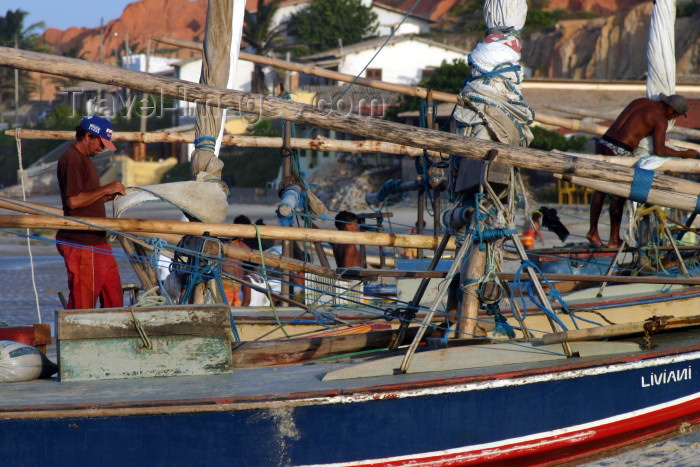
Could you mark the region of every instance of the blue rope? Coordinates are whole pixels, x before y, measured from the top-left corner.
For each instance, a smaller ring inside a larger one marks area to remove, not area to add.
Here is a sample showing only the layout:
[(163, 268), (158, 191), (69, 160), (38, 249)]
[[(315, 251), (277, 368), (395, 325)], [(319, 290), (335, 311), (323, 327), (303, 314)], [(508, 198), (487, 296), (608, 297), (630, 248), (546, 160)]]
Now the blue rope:
[(655, 175), (655, 171), (635, 167), (635, 169), (629, 197), (630, 200), (642, 203), (646, 203)]
[(202, 136), (194, 140), (195, 149), (202, 149), (214, 151), (216, 142), (216, 138), (209, 136)]
[[(528, 280), (527, 285), (523, 286), (521, 279), (522, 271), (530, 267), (543, 278), (546, 284), (550, 286), (550, 290), (554, 290), (550, 283), (535, 264), (528, 260), (523, 260), (514, 277), (513, 286), (510, 291), (510, 295), (511, 303), (515, 303), (514, 290), (518, 289), (521, 290), (520, 298), (522, 303), (522, 315), (520, 318), (515, 312), (514, 315), (518, 321), (522, 324), (527, 316), (527, 306), (523, 291), (527, 292), (528, 298), (545, 314), (553, 321), (560, 325), (565, 330), (569, 330), (553, 311), (551, 311), (540, 302), (535, 296), (532, 289), (532, 282)], [(564, 307), (560, 294), (558, 298)]]

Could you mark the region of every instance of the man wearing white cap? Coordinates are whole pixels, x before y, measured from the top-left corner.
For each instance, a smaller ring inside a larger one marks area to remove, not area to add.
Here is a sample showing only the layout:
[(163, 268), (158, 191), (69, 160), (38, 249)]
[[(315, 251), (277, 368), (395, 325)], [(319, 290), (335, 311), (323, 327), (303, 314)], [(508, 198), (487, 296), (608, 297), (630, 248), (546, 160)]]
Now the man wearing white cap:
[[(669, 157), (694, 158), (700, 157), (699, 153), (694, 150), (678, 151), (665, 146), (666, 133), (668, 126), (668, 121), (686, 115), (690, 105), (683, 96), (676, 94), (668, 96), (660, 93), (658, 101), (646, 98), (640, 98), (633, 101), (626, 107), (608, 129), (598, 144), (596, 152), (603, 155), (620, 156), (631, 156), (643, 138), (651, 135), (653, 139), (653, 153), (658, 156)], [(611, 224), (608, 247), (619, 247), (621, 241), (619, 234), (625, 198), (611, 195), (609, 210)], [(595, 191), (591, 198), (590, 219), (590, 227), (586, 237), (593, 245), (601, 246), (602, 242), (598, 233), (598, 222), (606, 194), (602, 192)]]
[[(111, 140), (112, 134), (112, 125), (107, 119), (95, 115), (83, 118), (76, 130), (76, 141), (58, 160), (57, 173), (64, 215), (72, 217), (107, 217), (104, 204), (118, 195), (125, 195), (125, 188), (121, 182), (117, 180), (100, 187), (99, 176), (91, 157), (107, 149), (112, 150), (116, 149)], [(67, 308), (72, 309), (94, 308), (99, 298), (102, 307), (123, 307), (123, 294), (118, 269), (104, 231), (59, 230), (56, 235), (58, 252), (63, 256), (67, 270), (70, 294)]]

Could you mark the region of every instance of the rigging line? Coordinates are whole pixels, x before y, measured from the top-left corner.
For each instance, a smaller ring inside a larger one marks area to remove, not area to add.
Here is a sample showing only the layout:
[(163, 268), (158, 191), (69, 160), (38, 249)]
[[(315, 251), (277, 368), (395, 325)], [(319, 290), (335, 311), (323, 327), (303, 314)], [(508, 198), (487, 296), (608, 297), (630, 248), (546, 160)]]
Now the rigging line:
[[(30, 229), (26, 228), (27, 236), (27, 248), (30, 261), (31, 278), (35, 297), (36, 308), (39, 324), (42, 323), (39, 299), (39, 296), (36, 284), (34, 264), (30, 236)], [(26, 203), (26, 190), (24, 180), (24, 172), (22, 159), (21, 142), (19, 135), (21, 129), (17, 129), (15, 136), (18, 156), (19, 172), (21, 182), (23, 199)]]
[(282, 324), (279, 317), (273, 300), (271, 294), (270, 286), (267, 274), (267, 269), (265, 265), (264, 252), (263, 254), (262, 242), (257, 224), (252, 224), (255, 228), (257, 241), (258, 245), (258, 249), (260, 256), (263, 274), (266, 286), (268, 299), (272, 308), (275, 318), (280, 330), (282, 331), (286, 338), (290, 338), (286, 330)]
[(335, 104), (342, 99), (351, 87), (355, 84), (357, 80), (383, 49), (387, 44), (394, 36), (396, 32), (419, 4), (421, 0), (417, 0), (413, 5), (407, 12), (399, 23), (391, 32), (391, 33), (380, 47), (378, 51), (374, 55), (348, 85), (335, 102)]

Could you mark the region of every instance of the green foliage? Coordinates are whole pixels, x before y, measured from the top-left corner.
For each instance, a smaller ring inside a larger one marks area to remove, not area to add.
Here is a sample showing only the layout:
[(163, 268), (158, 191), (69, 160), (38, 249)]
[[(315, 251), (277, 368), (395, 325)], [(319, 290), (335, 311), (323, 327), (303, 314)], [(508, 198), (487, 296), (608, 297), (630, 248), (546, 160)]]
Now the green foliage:
[[(243, 40), (247, 42), (252, 49), (254, 54), (259, 55), (266, 56), (275, 51), (281, 51), (291, 46), (285, 38), (288, 28), (288, 22), (282, 22), (273, 28), (273, 19), (279, 8), (281, 0), (273, 0), (268, 3), (263, 0), (258, 0), (256, 13), (251, 13), (246, 9), (243, 31), (242, 34)], [(265, 84), (263, 66), (256, 63), (254, 66), (254, 72), (252, 86), (252, 92), (266, 95), (268, 91)]]
[(556, 149), (563, 151), (567, 151), (582, 152), (585, 148), (588, 138), (581, 136), (571, 138), (567, 138), (561, 134), (549, 131), (539, 127), (535, 126), (531, 128), (534, 138), (530, 146), (531, 148), (549, 151)]
[(697, 11), (700, 11), (700, 3), (696, 1), (690, 1), (682, 3), (678, 3), (676, 6), (676, 16), (677, 18), (693, 16)]
[(552, 12), (547, 12), (543, 10), (535, 8), (530, 8), (527, 12), (525, 27), (529, 32), (545, 30), (551, 28), (556, 24), (557, 20)]
[[(466, 79), (471, 76), (471, 70), (464, 59), (454, 59), (452, 63), (442, 62), (440, 66), (427, 76), (422, 79), (418, 86), (437, 91), (452, 93), (458, 93), (462, 88)], [(418, 110), (422, 99), (415, 97), (405, 96), (401, 98), (397, 107), (387, 112), (386, 118), (390, 120), (396, 120), (396, 116), (402, 112), (414, 110)]]
[[(224, 164), (221, 177), (230, 187), (257, 188), (265, 187), (267, 181), (273, 180), (277, 176), (279, 168), (282, 162), (279, 150), (264, 148), (252, 148), (243, 150), (239, 148), (227, 147), (222, 147), (219, 155)], [(168, 171), (162, 178), (162, 183), (191, 180), (191, 168), (190, 163), (180, 163)]]
[[(35, 23), (25, 28), (24, 20), (28, 13), (18, 9), (14, 11), (8, 10), (5, 16), (0, 18), (0, 46), (7, 47), (17, 47), (21, 49), (40, 52), (47, 52), (51, 50), (46, 46), (37, 30), (44, 28), (44, 23)], [(0, 110), (14, 107), (14, 69), (7, 67), (0, 67)], [(26, 102), (28, 94), (27, 90), (32, 90), (33, 86), (26, 71), (19, 71), (20, 103)]]
[(337, 47), (340, 39), (344, 45), (355, 43), (375, 33), (377, 28), (377, 16), (370, 8), (363, 6), (361, 0), (312, 0), (308, 6), (293, 15), (290, 20), (290, 27), (296, 34), (299, 40), (308, 48), (309, 54)]
[(484, 0), (468, 0), (455, 6), (449, 13), (449, 18), (454, 22), (454, 26), (453, 30), (469, 34), (476, 33), (483, 34), (486, 30), (486, 24), (483, 17)]
[(80, 122), (82, 116), (72, 110), (70, 106), (65, 103), (62, 103), (55, 106), (52, 110), (38, 126), (39, 129), (53, 130), (57, 131), (62, 130), (73, 130)]
[(163, 98), (160, 94), (150, 94), (144, 102), (143, 98), (144, 94), (137, 95), (132, 95), (133, 105), (129, 111), (123, 109), (116, 113), (112, 119), (113, 125), (117, 131), (140, 131), (141, 121), (141, 116), (146, 114), (147, 120), (147, 131), (152, 131), (172, 127), (172, 114), (170, 110), (174, 105), (174, 99), (167, 97)]
[[(230, 187), (255, 188), (261, 188), (266, 186), (266, 182), (272, 180), (277, 176), (279, 168), (282, 163), (280, 149), (254, 148), (239, 148), (222, 146), (219, 155), (224, 164), (221, 177)], [(163, 183), (169, 182), (191, 180), (191, 163), (182, 163), (177, 165), (165, 174), (162, 180)], [(273, 122), (268, 119), (262, 119), (255, 124), (249, 134), (256, 136), (279, 136), (280, 131), (273, 129)]]

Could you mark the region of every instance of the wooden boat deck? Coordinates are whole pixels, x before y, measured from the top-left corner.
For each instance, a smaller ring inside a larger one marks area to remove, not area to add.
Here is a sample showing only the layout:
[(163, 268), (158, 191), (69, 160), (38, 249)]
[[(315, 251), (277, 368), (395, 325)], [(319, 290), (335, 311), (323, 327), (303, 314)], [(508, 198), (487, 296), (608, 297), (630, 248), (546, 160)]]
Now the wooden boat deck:
[[(613, 341), (592, 343), (604, 350), (609, 343), (608, 353), (569, 359), (563, 358), (516, 362), (493, 361), (491, 366), (474, 366), (462, 358), (472, 349), (488, 346), (457, 347), (440, 351), (443, 355), (451, 353), (464, 361), (465, 368), (440, 371), (426, 371), (388, 376), (362, 377), (361, 368), (370, 359), (361, 359), (360, 363), (350, 362), (287, 366), (234, 370), (231, 374), (217, 375), (60, 382), (55, 378), (0, 385), (0, 418), (13, 418), (20, 415), (41, 418), (41, 412), (50, 411), (54, 417), (58, 411), (81, 409), (92, 410), (149, 407), (157, 411), (159, 407), (228, 404), (290, 399), (291, 395), (305, 397), (322, 397), (363, 392), (367, 389), (425, 387), (426, 382), (445, 384), (487, 380), (498, 374), (512, 377), (586, 368), (675, 353), (700, 351), (697, 328), (652, 336), (657, 347), (651, 350), (634, 350), (641, 341), (641, 337)], [(354, 372), (354, 378), (322, 381), (327, 372), (340, 370)], [(427, 356), (431, 352), (420, 352), (416, 356)]]

